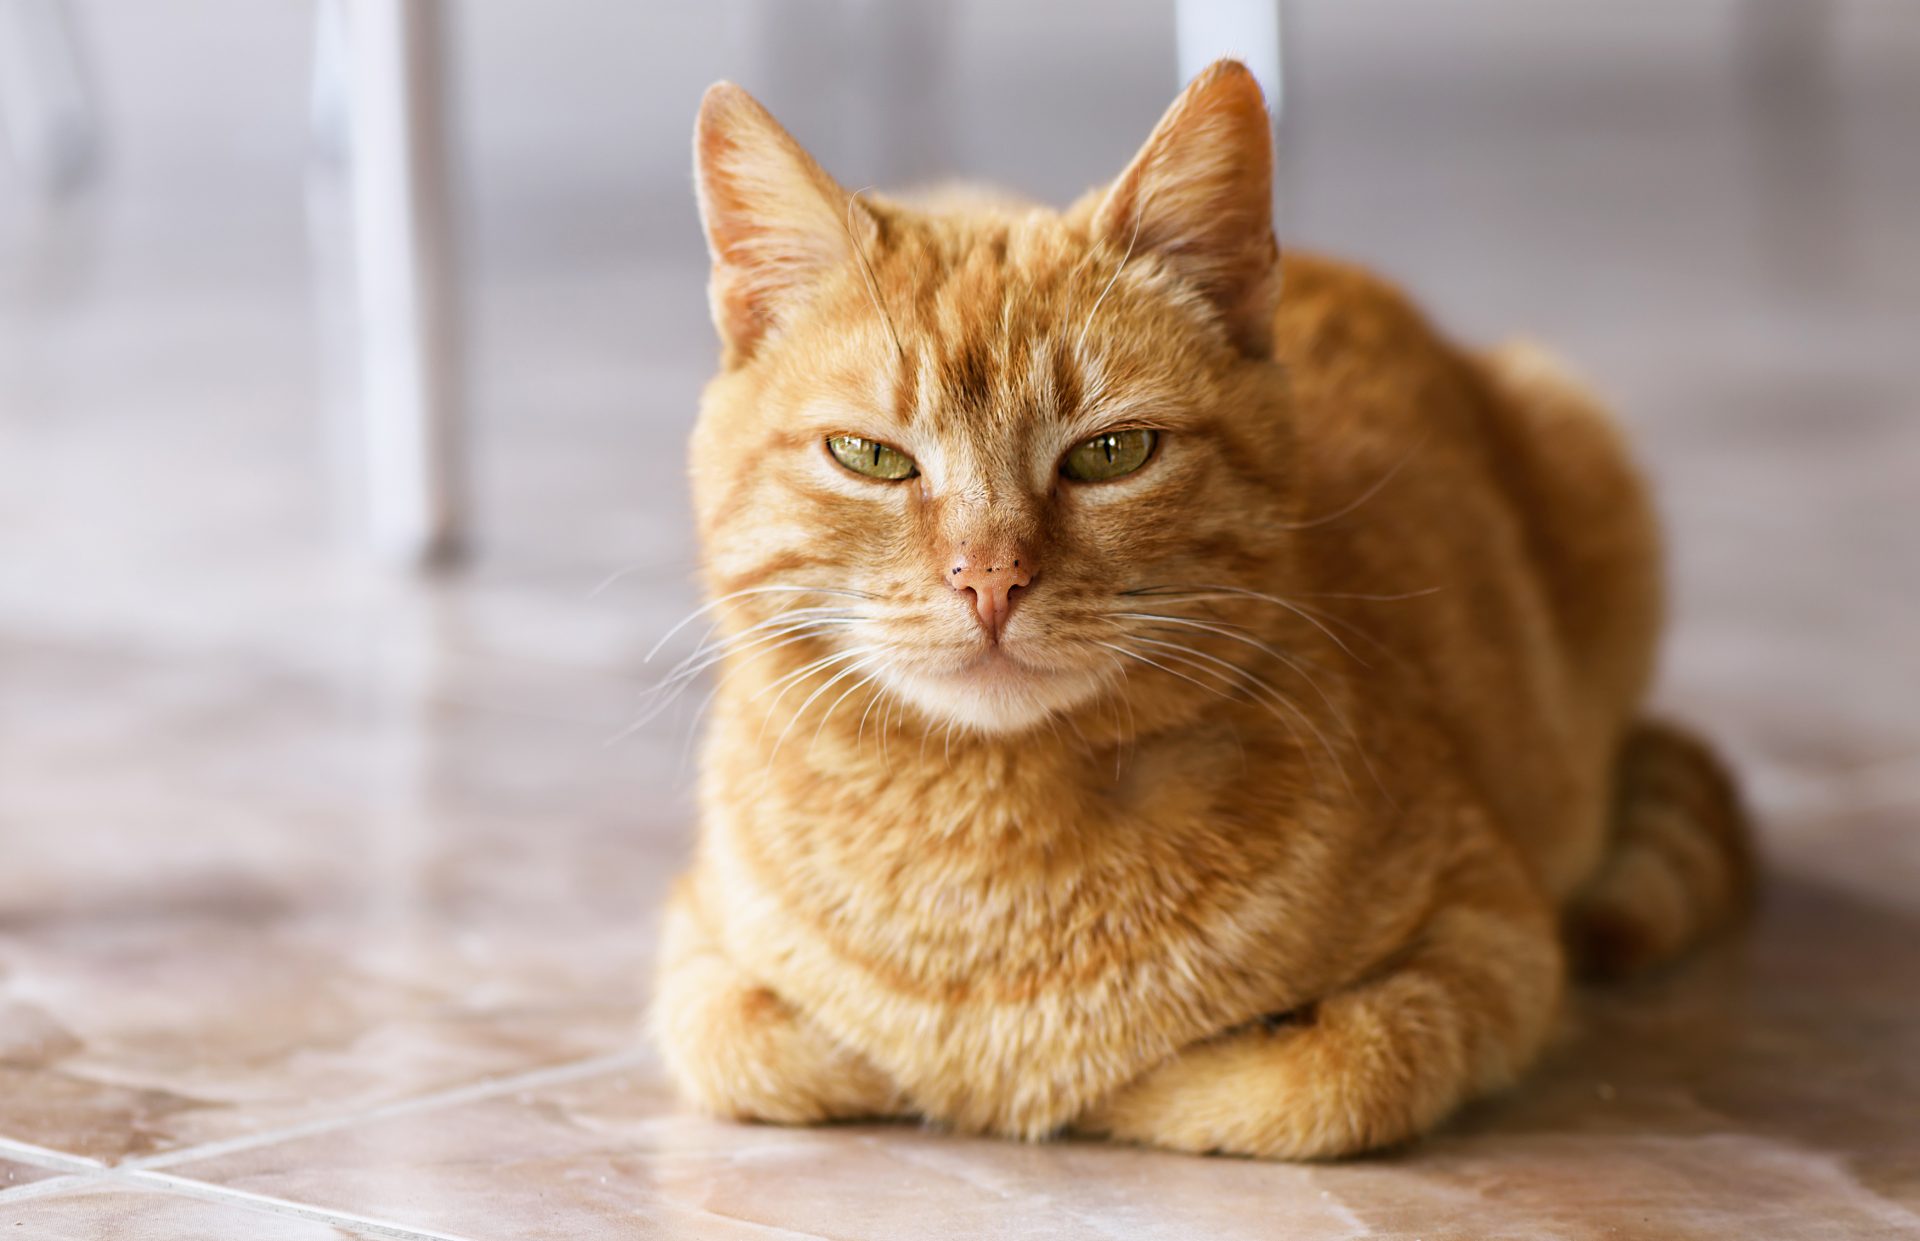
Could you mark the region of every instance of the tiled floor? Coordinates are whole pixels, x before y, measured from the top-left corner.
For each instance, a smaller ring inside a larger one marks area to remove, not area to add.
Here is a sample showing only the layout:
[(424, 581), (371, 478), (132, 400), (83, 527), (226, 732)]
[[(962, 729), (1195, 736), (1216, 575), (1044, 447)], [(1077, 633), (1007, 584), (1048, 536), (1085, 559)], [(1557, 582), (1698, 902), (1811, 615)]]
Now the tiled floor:
[[(1467, 334), (1533, 324), (1613, 393), (1658, 475), (1676, 539), (1677, 615), (1663, 700), (1726, 740), (1762, 813), (1770, 879), (1753, 932), (1660, 979), (1578, 998), (1541, 1072), (1409, 1151), (1339, 1166), (1276, 1166), (1077, 1144), (1025, 1147), (889, 1126), (794, 1132), (709, 1123), (680, 1113), (638, 1034), (658, 898), (690, 842), (684, 717), (622, 734), (653, 669), (640, 656), (692, 603), (678, 444), (711, 350), (683, 218), (632, 253), (567, 232), (617, 209), (596, 181), (501, 205), (514, 169), (482, 166), (477, 373), (482, 553), (467, 572), (434, 584), (401, 583), (339, 551), (328, 427), (338, 420), (329, 304), (313, 302), (297, 198), (264, 192), (258, 171), (207, 163), (225, 191), (171, 200), (132, 170), (85, 220), (0, 218), (0, 1231), (26, 1238), (595, 1237), (1920, 1237), (1920, 339), (1919, 26), (1902, 5), (1841, 5), (1837, 98), (1756, 134), (1720, 33), (1633, 2), (1546, 23), (1488, 1), (1398, 6), (1391, 36), (1334, 5), (1300, 5), (1297, 139), (1287, 147), (1289, 234), (1381, 260)], [(1063, 173), (1016, 149), (1001, 172), (1044, 186)], [(993, 79), (962, 75), (991, 114)]]

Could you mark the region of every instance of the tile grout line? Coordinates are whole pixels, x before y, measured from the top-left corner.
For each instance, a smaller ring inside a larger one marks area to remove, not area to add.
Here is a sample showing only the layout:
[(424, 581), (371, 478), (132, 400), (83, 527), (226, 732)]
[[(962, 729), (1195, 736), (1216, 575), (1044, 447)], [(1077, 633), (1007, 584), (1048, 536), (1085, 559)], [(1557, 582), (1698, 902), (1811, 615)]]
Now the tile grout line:
[[(471, 1241), (466, 1237), (390, 1222), (338, 1209), (316, 1206), (167, 1173), (124, 1169), (98, 1165), (81, 1171), (0, 1191), (0, 1205), (71, 1193), (90, 1186), (132, 1186), (175, 1197), (185, 1197), (273, 1215), (305, 1219), (397, 1241)], [(10, 1154), (25, 1155), (15, 1147), (30, 1145), (0, 1139)], [(46, 1152), (48, 1165), (60, 1159), (57, 1152)], [(68, 1157), (60, 1162), (90, 1162)]]
[(398, 1241), (466, 1241), (470, 1239), (216, 1184), (159, 1170), (184, 1163), (315, 1136), (362, 1124), (496, 1097), (503, 1094), (573, 1081), (648, 1064), (651, 1053), (636, 1049), (489, 1079), (372, 1108), (235, 1138), (215, 1141), (113, 1165), (0, 1135), (0, 1152), (20, 1163), (64, 1174), (0, 1191), (0, 1202), (21, 1201), (71, 1192), (86, 1185), (112, 1184), (140, 1186), (165, 1193), (345, 1227)]
[(0, 1155), (5, 1155), (17, 1162), (42, 1169), (71, 1174), (91, 1175), (106, 1170), (107, 1166), (104, 1162), (88, 1157), (70, 1154), (16, 1139), (0, 1136)]
[(464, 1236), (395, 1223), (346, 1211), (322, 1207), (161, 1172), (109, 1169), (101, 1179), (111, 1182), (144, 1186), (167, 1193), (283, 1217), (297, 1218), (350, 1229), (395, 1241), (473, 1241)]
[(97, 1183), (97, 1175), (88, 1173), (76, 1173), (20, 1184), (0, 1191), (0, 1205), (66, 1192), (85, 1184)]
[(332, 1132), (363, 1124), (470, 1102), (482, 1101), (512, 1092), (559, 1084), (648, 1063), (652, 1053), (631, 1050), (480, 1081), (355, 1111), (124, 1161), (115, 1167), (131, 1172), (156, 1170)]

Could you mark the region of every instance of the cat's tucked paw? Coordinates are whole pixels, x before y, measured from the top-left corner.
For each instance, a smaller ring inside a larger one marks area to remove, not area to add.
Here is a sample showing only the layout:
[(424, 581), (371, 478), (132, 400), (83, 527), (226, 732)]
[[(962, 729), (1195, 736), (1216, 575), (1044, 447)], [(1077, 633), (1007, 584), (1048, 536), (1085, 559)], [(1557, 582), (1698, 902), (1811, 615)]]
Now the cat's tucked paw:
[(1083, 1132), (1189, 1152), (1301, 1160), (1339, 1157), (1403, 1141), (1431, 1126), (1454, 1104), (1456, 1092), (1440, 1085), (1459, 1080), (1458, 1068), (1427, 1076), (1408, 1062), (1409, 1049), (1375, 1031), (1351, 1030), (1345, 1038), (1320, 1025), (1303, 1025), (1289, 1021), (1270, 1024), (1262, 1018), (1232, 1034), (1193, 1047), (1109, 1099), (1079, 1123)]
[(1085, 1132), (1190, 1152), (1292, 1159), (1334, 1158), (1398, 1144), (1429, 1130), (1465, 1099), (1505, 1085), (1533, 1057), (1545, 1036), (1560, 986), (1561, 960), (1542, 912), (1525, 893), (1480, 894), (1486, 907), (1442, 910), (1396, 967), (1293, 1013), (1264, 1017), (1179, 1052), (1097, 1106), (1076, 1126)]
[(1270, 1033), (1277, 1033), (1288, 1028), (1312, 1025), (1316, 1018), (1317, 1006), (1309, 1004), (1297, 1008), (1264, 1014), (1251, 1024)]

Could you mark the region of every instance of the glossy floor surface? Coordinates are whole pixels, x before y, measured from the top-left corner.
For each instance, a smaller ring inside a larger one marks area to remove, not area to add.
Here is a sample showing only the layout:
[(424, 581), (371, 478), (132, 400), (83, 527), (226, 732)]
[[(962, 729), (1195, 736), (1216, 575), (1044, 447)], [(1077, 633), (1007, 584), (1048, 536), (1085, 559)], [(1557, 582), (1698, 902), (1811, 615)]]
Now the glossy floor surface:
[[(1442, 319), (1473, 337), (1525, 326), (1562, 348), (1616, 400), (1658, 478), (1675, 539), (1676, 614), (1662, 701), (1725, 742), (1761, 814), (1768, 865), (1763, 907), (1750, 933), (1656, 979), (1577, 998), (1535, 1077), (1406, 1151), (1336, 1166), (1277, 1166), (1072, 1143), (1025, 1147), (897, 1126), (796, 1131), (717, 1124), (682, 1113), (638, 1034), (659, 897), (690, 846), (685, 714), (625, 732), (655, 671), (646, 649), (693, 605), (679, 451), (711, 350), (684, 176), (677, 169), (697, 81), (642, 117), (565, 110), (629, 79), (603, 55), (569, 79), (543, 31), (475, 16), (476, 80), (523, 92), (524, 113), (474, 91), (476, 555), (464, 571), (418, 584), (357, 561), (342, 528), (346, 421), (329, 187), (300, 181), (300, 100), (268, 89), (299, 74), (305, 26), (265, 5), (194, 5), (254, 40), (243, 79), (274, 100), (224, 129), (213, 112), (169, 119), (140, 101), (185, 99), (146, 58), (216, 55), (219, 40), (124, 9), (96, 23), (102, 79), (121, 84), (122, 162), (94, 202), (58, 212), (0, 211), (0, 1232), (23, 1238), (381, 1237), (1802, 1238), (1920, 1236), (1920, 177), (1920, 26), (1901, 4), (1835, 5), (1826, 37), (1773, 6), (1566, 6), (1448, 5), (1300, 6), (1286, 180), (1288, 237), (1365, 256), (1408, 280)], [(954, 162), (1057, 196), (1124, 158), (1173, 85), (1161, 6), (1140, 3), (1062, 78), (1039, 52), (988, 62), (977, 21), (954, 94), (972, 119)], [(1071, 19), (998, 8), (1040, 46), (1066, 47)], [(547, 66), (544, 93), (503, 70), (520, 50)], [(632, 123), (648, 154), (601, 177)], [(1060, 165), (1045, 150), (1076, 128), (1098, 138)], [(1029, 134), (1008, 113), (1018, 105), (1061, 113)], [(675, 71), (697, 79), (727, 71), (717, 53)]]

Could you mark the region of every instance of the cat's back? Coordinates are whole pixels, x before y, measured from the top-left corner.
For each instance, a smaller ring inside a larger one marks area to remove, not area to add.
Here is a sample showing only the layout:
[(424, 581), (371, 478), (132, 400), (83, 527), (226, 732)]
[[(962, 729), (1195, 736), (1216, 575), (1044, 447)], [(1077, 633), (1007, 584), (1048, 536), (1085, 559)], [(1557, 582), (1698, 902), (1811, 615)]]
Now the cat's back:
[(1659, 609), (1657, 532), (1647, 487), (1616, 420), (1548, 349), (1522, 340), (1485, 352), (1456, 345), (1397, 286), (1359, 264), (1295, 251), (1283, 258), (1283, 286), (1274, 320), (1274, 356), (1284, 370), (1297, 435), (1294, 484), (1301, 489), (1307, 544), (1338, 549), (1326, 559), (1364, 570), (1451, 575), (1463, 584), (1488, 575), (1515, 574), (1513, 585), (1539, 591), (1569, 655), (1590, 658), (1609, 636), (1590, 623), (1599, 612), (1632, 613), (1637, 628), (1652, 629)]
[(1613, 745), (1651, 674), (1660, 609), (1659, 540), (1645, 486), (1612, 419), (1544, 350), (1528, 345), (1479, 354), (1454, 345), (1397, 287), (1356, 264), (1296, 252), (1286, 255), (1274, 333), (1275, 356), (1285, 370), (1297, 430), (1292, 482), (1302, 491), (1302, 542), (1326, 610), (1372, 666), (1359, 680), (1392, 706), (1412, 676), (1516, 836), (1530, 840), (1551, 888), (1564, 889), (1586, 871), (1599, 838), (1594, 812), (1570, 822), (1562, 807), (1599, 807)]

